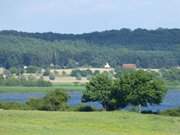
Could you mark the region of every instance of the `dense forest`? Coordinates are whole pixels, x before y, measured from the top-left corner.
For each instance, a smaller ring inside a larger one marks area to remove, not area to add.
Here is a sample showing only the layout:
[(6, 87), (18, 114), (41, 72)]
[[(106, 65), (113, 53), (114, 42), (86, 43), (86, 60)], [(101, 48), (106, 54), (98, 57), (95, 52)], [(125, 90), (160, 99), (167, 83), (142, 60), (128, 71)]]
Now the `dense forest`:
[(86, 66), (101, 67), (107, 62), (108, 62), (115, 67), (119, 66), (124, 63), (135, 63), (139, 67), (150, 68), (154, 68), (171, 67), (180, 65), (180, 29), (164, 29), (160, 28), (155, 30), (137, 29), (133, 30), (127, 29), (115, 30), (99, 32), (88, 33), (80, 34), (61, 34), (49, 32), (47, 33), (34, 33), (20, 32), (11, 30), (7, 31), (0, 31), (0, 65), (7, 68), (14, 67), (21, 67), (25, 65), (34, 65), (43, 67), (47, 67), (53, 64), (59, 67), (69, 67)]

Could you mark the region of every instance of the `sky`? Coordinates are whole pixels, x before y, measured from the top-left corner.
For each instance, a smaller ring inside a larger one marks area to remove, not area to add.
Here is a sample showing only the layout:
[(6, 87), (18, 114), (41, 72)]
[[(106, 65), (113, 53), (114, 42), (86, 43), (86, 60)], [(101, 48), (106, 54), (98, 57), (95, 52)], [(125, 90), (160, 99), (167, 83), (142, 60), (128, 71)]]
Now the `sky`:
[(0, 30), (14, 30), (30, 32), (46, 32), (69, 33), (84, 33), (96, 31), (101, 31), (115, 29), (128, 28), (132, 29), (139, 28), (153, 29), (160, 28), (180, 28), (180, 0), (0, 0)]

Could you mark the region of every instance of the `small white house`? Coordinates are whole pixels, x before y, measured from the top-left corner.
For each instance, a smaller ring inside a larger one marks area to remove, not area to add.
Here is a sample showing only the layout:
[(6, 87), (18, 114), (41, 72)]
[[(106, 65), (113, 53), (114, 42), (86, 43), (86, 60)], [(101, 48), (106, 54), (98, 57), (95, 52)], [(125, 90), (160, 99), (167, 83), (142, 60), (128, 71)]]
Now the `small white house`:
[(108, 64), (110, 63), (106, 63), (104, 67), (104, 68), (108, 69), (112, 67)]

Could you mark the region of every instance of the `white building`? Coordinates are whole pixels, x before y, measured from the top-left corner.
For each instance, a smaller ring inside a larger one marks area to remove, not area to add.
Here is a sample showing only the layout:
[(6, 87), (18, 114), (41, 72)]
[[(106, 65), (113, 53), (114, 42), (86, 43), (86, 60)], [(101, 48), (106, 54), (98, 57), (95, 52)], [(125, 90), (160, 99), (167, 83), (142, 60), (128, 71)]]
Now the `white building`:
[(110, 63), (106, 63), (104, 67), (104, 68), (108, 69), (112, 67), (108, 64)]

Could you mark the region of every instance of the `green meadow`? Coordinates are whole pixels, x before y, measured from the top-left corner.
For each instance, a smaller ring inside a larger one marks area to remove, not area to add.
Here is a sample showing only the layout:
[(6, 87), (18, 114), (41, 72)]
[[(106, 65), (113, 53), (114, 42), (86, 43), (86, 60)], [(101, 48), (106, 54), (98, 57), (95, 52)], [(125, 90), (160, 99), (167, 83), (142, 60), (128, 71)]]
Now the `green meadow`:
[(80, 112), (51, 112), (29, 111), (8, 111), (0, 110), (0, 134), (3, 135), (179, 135), (180, 131), (180, 118), (176, 117), (170, 117), (151, 115), (144, 115), (136, 113), (124, 112), (89, 112), (91, 113), (85, 112), (86, 113)]
[(70, 84), (53, 84), (53, 86), (49, 87), (32, 87), (16, 86), (0, 86), (0, 92), (47, 92), (51, 90), (60, 89), (62, 89), (70, 91), (72, 90), (81, 91), (85, 90), (85, 86), (81, 84), (74, 84), (68, 83)]

